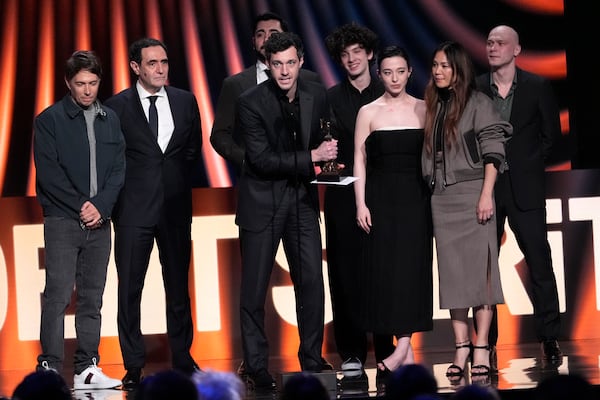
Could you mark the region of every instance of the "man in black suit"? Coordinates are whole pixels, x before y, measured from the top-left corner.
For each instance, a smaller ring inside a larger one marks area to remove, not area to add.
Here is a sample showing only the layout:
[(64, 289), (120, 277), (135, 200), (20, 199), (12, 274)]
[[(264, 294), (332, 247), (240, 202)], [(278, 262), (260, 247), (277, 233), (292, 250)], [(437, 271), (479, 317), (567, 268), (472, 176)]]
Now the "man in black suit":
[(192, 171), (201, 149), (201, 125), (197, 101), (192, 93), (166, 85), (168, 77), (169, 64), (165, 45), (157, 39), (145, 38), (132, 43), (129, 50), (130, 67), (138, 78), (136, 84), (108, 99), (106, 105), (117, 111), (126, 143), (126, 170), (125, 183), (119, 197), (114, 215), (115, 227), (115, 258), (118, 276), (118, 333), (126, 374), (122, 382), (126, 389), (134, 388), (139, 384), (145, 361), (145, 348), (140, 325), (140, 307), (142, 291), (154, 240), (157, 242), (166, 296), (167, 331), (174, 368), (190, 374), (198, 368), (190, 353), (193, 336), (193, 327), (188, 286), (188, 275), (191, 255)]
[[(506, 147), (506, 159), (508, 170), (499, 175), (495, 187), (496, 215), (499, 243), (504, 233), (504, 225), (507, 218), (528, 267), (532, 290), (536, 335), (541, 344), (543, 357), (552, 363), (560, 363), (562, 356), (557, 340), (560, 333), (560, 315), (557, 288), (547, 236), (545, 197), (545, 161), (550, 154), (552, 146), (561, 136), (559, 109), (549, 82), (542, 77), (520, 69), (516, 65), (515, 61), (521, 50), (518, 34), (512, 27), (501, 25), (492, 29), (488, 35), (486, 50), (491, 71), (478, 77), (477, 82), (480, 89), (492, 98), (503, 118), (513, 125), (513, 134)], [(497, 370), (495, 347), (498, 335), (497, 318), (495, 313), (489, 336), (491, 366)]]
[[(235, 171), (239, 174), (244, 161), (244, 152), (243, 143), (236, 143), (233, 137), (235, 114), (235, 102), (243, 92), (261, 83), (269, 78), (269, 74), (265, 56), (264, 44), (273, 32), (288, 32), (288, 24), (278, 14), (267, 12), (257, 16), (254, 21), (254, 27), (252, 39), (252, 43), (256, 56), (256, 63), (240, 72), (224, 79), (217, 103), (210, 139), (213, 148), (234, 167)], [(312, 71), (301, 69), (300, 76), (303, 80), (312, 80), (316, 82), (321, 82), (320, 77)]]
[(275, 388), (275, 383), (268, 370), (268, 344), (264, 323), (264, 304), (279, 242), (283, 243), (295, 292), (300, 346), (298, 353), (301, 369), (305, 371), (319, 371), (330, 366), (323, 361), (321, 354), (324, 326), (324, 295), (321, 239), (319, 225), (319, 204), (317, 188), (309, 182), (315, 177), (314, 164), (337, 158), (337, 140), (324, 141), (319, 122), (329, 117), (325, 88), (320, 84), (298, 78), (303, 61), (303, 45), (298, 36), (290, 32), (273, 33), (265, 45), (266, 58), (273, 77), (244, 93), (238, 99), (235, 135), (241, 137), (245, 146), (245, 161), (239, 183), (236, 223), (239, 227), (242, 264), (240, 303), (240, 315), (245, 369), (256, 388)]

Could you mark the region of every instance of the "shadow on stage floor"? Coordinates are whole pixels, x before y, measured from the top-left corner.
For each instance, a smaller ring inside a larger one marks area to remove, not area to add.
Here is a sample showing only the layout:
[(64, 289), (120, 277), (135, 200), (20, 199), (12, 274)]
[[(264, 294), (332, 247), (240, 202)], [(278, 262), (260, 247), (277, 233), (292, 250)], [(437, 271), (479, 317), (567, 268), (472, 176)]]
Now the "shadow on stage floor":
[[(457, 383), (451, 383), (444, 374), (453, 357), (453, 350), (447, 348), (429, 349), (415, 353), (416, 360), (430, 369), (438, 381), (439, 394), (442, 399), (447, 399), (461, 387), (467, 384), (475, 383), (496, 388), (502, 399), (516, 400), (533, 398), (533, 391), (539, 382), (557, 374), (577, 374), (588, 380), (594, 387), (596, 394), (595, 398), (600, 398), (600, 340), (560, 342), (564, 354), (561, 365), (548, 365), (541, 360), (539, 343), (498, 346), (499, 373), (490, 377), (485, 377), (479, 382), (473, 382), (468, 375)], [(368, 359), (366, 367), (367, 381), (350, 385), (338, 384), (336, 388), (330, 391), (332, 399), (363, 399), (383, 397), (385, 393), (385, 387), (377, 381), (374, 360)], [(79, 399), (116, 400), (133, 399), (133, 393), (116, 390), (74, 391), (74, 398)], [(30, 371), (24, 370), (0, 371), (0, 396), (9, 397), (16, 386)], [(296, 360), (281, 358), (271, 358), (269, 368), (281, 383), (282, 378), (294, 373), (293, 366), (297, 365)], [(200, 363), (201, 368), (235, 372), (241, 360), (205, 360)], [(112, 377), (120, 378), (124, 375), (123, 365), (106, 365), (102, 365), (104, 373)], [(246, 398), (250, 400), (279, 399), (279, 393), (257, 393), (249, 390)], [(168, 368), (166, 364), (149, 364), (145, 369), (146, 375)], [(336, 367), (340, 367), (337, 356), (332, 354), (325, 357)], [(64, 371), (67, 382), (72, 385), (72, 372)], [(342, 378), (341, 372), (337, 372), (337, 379)]]

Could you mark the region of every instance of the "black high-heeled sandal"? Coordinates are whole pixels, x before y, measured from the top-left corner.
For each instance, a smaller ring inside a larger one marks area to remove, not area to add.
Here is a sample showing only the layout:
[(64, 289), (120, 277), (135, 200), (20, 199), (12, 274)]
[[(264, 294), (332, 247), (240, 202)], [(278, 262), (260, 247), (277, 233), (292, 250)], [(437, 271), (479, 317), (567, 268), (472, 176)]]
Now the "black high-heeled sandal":
[(470, 342), (455, 345), (455, 349), (458, 350), (464, 348), (469, 348), (469, 353), (466, 359), (463, 368), (453, 363), (448, 368), (446, 372), (446, 377), (459, 377), (464, 376), (466, 370), (468, 366), (469, 361), (473, 362), (472, 361), (473, 353), (473, 344), (469, 341)]
[(377, 372), (376, 375), (376, 380), (381, 382), (385, 382), (389, 377), (392, 373), (393, 371), (389, 369), (383, 360), (379, 361), (381, 362), (377, 362), (376, 367)]
[[(480, 364), (476, 365), (472, 365), (471, 370), (471, 375), (474, 376), (483, 376), (490, 375), (491, 370), (489, 366), (483, 364)], [(478, 346), (473, 346), (473, 350), (478, 349), (490, 351), (491, 350), (489, 344), (488, 345)], [(481, 370), (479, 371), (472, 371), (474, 370)]]
[(490, 373), (493, 374), (497, 374), (498, 372), (498, 366), (497, 349), (495, 345), (489, 345), (490, 349), (489, 359), (490, 365)]

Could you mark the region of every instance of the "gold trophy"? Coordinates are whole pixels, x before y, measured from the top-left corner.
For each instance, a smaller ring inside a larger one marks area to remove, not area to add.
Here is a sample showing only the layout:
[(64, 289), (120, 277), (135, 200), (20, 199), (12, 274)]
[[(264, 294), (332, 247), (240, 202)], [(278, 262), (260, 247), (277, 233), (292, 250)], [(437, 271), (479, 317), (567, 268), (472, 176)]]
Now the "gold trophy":
[[(336, 160), (332, 159), (333, 160), (326, 161), (323, 165), (321, 171), (317, 176), (317, 181), (322, 182), (340, 182), (340, 175), (339, 166)], [(332, 140), (334, 138), (331, 134), (331, 121), (326, 120), (322, 118), (320, 120), (320, 127), (326, 141)]]

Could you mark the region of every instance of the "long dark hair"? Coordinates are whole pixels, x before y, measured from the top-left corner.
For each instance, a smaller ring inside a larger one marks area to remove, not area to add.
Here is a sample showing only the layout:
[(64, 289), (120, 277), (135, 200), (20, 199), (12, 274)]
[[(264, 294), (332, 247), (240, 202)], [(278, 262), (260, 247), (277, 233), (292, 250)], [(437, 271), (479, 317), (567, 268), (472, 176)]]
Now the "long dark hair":
[[(475, 72), (474, 67), (470, 57), (462, 45), (456, 42), (448, 41), (440, 44), (432, 53), (430, 66), (432, 66), (436, 53), (440, 52), (444, 52), (453, 71), (452, 80), (449, 92), (452, 100), (449, 103), (445, 120), (443, 122), (444, 142), (451, 146), (456, 143), (457, 137), (458, 122), (472, 93), (476, 89)], [(426, 104), (425, 135), (425, 143), (426, 149), (430, 154), (432, 150), (432, 140), (437, 108), (438, 103), (441, 101), (440, 96), (443, 90), (436, 87), (432, 75), (425, 89), (424, 99)]]

